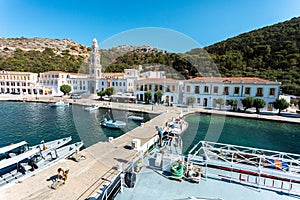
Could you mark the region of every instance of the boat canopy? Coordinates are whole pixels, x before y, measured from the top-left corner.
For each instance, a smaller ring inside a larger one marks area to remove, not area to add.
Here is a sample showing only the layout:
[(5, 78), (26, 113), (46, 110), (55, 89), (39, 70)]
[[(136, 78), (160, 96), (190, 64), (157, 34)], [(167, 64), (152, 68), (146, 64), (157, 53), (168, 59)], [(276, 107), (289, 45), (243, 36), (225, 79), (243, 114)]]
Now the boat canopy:
[(8, 159), (1, 160), (0, 163), (0, 169), (2, 169), (9, 166), (17, 163), (27, 158), (28, 158), (33, 155), (38, 153), (41, 150), (37, 149), (33, 149), (28, 151), (13, 157)]
[(0, 154), (2, 154), (10, 151), (14, 149), (27, 144), (27, 142), (25, 141), (23, 141), (15, 144), (11, 144), (11, 145), (0, 148)]

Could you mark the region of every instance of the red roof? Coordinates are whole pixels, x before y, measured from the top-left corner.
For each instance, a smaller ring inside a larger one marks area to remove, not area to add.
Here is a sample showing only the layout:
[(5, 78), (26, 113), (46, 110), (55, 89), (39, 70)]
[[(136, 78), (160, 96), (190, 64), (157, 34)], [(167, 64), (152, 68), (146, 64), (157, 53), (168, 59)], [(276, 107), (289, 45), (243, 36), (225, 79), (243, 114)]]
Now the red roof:
[(177, 82), (178, 80), (170, 78), (147, 78), (138, 80), (139, 81), (155, 82)]
[(255, 83), (253, 82), (260, 83), (268, 83), (272, 82), (276, 83), (274, 81), (270, 81), (265, 79), (254, 77), (197, 77), (195, 78), (187, 80), (189, 81), (193, 81), (210, 82), (224, 82), (239, 83), (243, 82), (244, 83)]

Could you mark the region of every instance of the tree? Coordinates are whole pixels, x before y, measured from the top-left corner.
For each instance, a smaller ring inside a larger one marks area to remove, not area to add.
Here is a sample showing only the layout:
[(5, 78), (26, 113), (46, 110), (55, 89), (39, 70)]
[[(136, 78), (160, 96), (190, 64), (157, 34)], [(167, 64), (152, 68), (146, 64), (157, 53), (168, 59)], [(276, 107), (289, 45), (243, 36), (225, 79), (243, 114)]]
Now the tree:
[(161, 90), (157, 90), (155, 94), (156, 94), (158, 103), (161, 103), (161, 99), (163, 95), (162, 91)]
[(253, 103), (253, 107), (257, 108), (256, 109), (256, 112), (258, 115), (260, 111), (260, 107), (261, 108), (265, 107), (266, 103), (263, 99), (257, 98), (255, 99), (254, 99)]
[(219, 108), (221, 111), (222, 106), (224, 105), (225, 101), (223, 98), (218, 98), (216, 101), (217, 104), (219, 104)]
[(151, 91), (147, 91), (144, 93), (146, 102), (147, 103), (149, 104), (149, 100), (150, 101), (152, 96), (152, 92)]
[(71, 86), (65, 84), (60, 86), (60, 91), (64, 93), (64, 95), (65, 95), (71, 92)]
[(289, 107), (289, 103), (284, 99), (282, 98), (280, 99), (276, 99), (274, 103), (273, 101), (274, 108), (279, 110), (278, 113), (279, 116), (281, 112), (281, 111)]
[(105, 90), (105, 94), (108, 96), (110, 96), (114, 94), (115, 94), (115, 88), (114, 87), (110, 87)]
[(102, 97), (106, 95), (106, 91), (104, 90), (97, 92), (97, 95), (100, 96), (101, 100), (102, 98)]
[(237, 105), (237, 100), (235, 99), (231, 99), (229, 100), (228, 101), (229, 106), (230, 105), (232, 110), (235, 110)]
[(192, 108), (194, 104), (196, 100), (196, 98), (194, 96), (190, 96), (186, 98), (187, 102), (188, 105), (192, 104)]
[(244, 108), (244, 112), (249, 108), (253, 107), (253, 101), (254, 101), (252, 97), (248, 96), (250, 97), (247, 97), (241, 100)]

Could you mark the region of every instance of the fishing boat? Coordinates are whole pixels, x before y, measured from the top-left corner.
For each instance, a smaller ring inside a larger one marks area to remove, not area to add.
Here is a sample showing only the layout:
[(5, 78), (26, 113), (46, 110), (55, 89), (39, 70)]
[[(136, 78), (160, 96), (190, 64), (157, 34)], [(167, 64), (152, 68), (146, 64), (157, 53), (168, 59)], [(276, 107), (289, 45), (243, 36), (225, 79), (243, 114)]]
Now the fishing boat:
[(183, 118), (179, 117), (175, 118), (172, 118), (172, 120), (167, 122), (166, 123), (166, 127), (168, 127), (169, 131), (171, 131), (173, 133), (177, 134), (181, 134), (186, 131), (187, 127), (188, 129), (188, 124)]
[(101, 126), (104, 127), (114, 129), (118, 129), (125, 128), (126, 126), (126, 122), (118, 120), (115, 121), (111, 119), (104, 118), (100, 123)]
[(60, 107), (69, 106), (69, 103), (65, 103), (65, 102), (61, 100), (59, 101), (58, 102), (49, 104), (50, 107)]
[(141, 116), (133, 115), (129, 115), (127, 118), (134, 121), (142, 121), (145, 119)]
[(72, 140), (72, 137), (70, 136), (68, 137), (62, 138), (55, 140), (47, 142), (44, 142), (44, 140), (40, 142), (41, 143), (30, 147), (29, 147), (30, 149), (37, 148), (41, 149), (42, 150), (46, 150), (56, 148), (58, 148), (66, 144)]
[(39, 148), (33, 148), (17, 156), (13, 157), (13, 159), (7, 159), (0, 162), (0, 188), (9, 186), (13, 184), (37, 173), (38, 172), (47, 168), (63, 159), (67, 158), (79, 151), (79, 149), (83, 146), (83, 142), (79, 142), (72, 144), (58, 148), (50, 148), (44, 151)]
[(99, 106), (97, 105), (92, 105), (87, 107), (83, 110), (90, 112), (95, 111), (99, 109)]

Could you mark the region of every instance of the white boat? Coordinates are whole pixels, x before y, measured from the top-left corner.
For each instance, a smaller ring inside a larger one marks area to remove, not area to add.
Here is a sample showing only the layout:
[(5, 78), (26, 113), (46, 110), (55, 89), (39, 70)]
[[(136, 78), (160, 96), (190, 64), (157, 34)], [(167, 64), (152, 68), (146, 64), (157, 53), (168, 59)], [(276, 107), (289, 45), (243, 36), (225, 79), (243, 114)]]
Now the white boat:
[(127, 118), (134, 121), (142, 121), (145, 119), (141, 116), (131, 115), (130, 114)]
[(58, 148), (50, 148), (44, 151), (39, 148), (34, 148), (27, 151), (26, 152), (12, 158), (13, 159), (8, 159), (1, 161), (0, 166), (0, 188), (8, 186), (24, 179), (35, 174), (40, 171), (54, 164), (63, 159), (67, 158), (79, 150), (83, 146), (83, 142), (78, 142), (73, 144), (72, 144)]
[(115, 121), (111, 119), (107, 120), (107, 118), (104, 118), (100, 123), (100, 125), (107, 128), (118, 129), (124, 128), (126, 126), (126, 122), (117, 120)]
[(65, 102), (61, 100), (59, 101), (58, 102), (49, 104), (50, 107), (60, 107), (69, 106), (69, 103), (65, 103)]
[(169, 122), (166, 123), (167, 129), (168, 127), (168, 132), (172, 131), (170, 132), (177, 134), (181, 134), (188, 128), (188, 124), (183, 118), (177, 117), (179, 118), (174, 118)]
[(87, 107), (83, 110), (88, 111), (90, 112), (95, 111), (99, 109), (99, 106), (97, 105), (92, 105), (88, 107)]
[[(45, 153), (49, 150), (58, 148), (66, 144), (72, 140), (72, 138), (70, 137), (65, 137), (67, 138), (62, 138), (57, 140), (46, 142), (42, 141), (40, 144), (33, 146), (29, 147), (27, 142), (25, 141), (20, 142), (15, 144), (13, 144), (0, 148), (0, 167), (1, 165), (0, 170), (4, 167), (6, 167), (3, 165), (11, 164), (11, 165), (15, 163), (20, 161), (21, 158), (25, 159), (23, 154), (26, 153), (25, 155), (29, 154), (25, 152), (35, 149), (37, 149), (42, 152)], [(30, 152), (34, 152), (36, 151), (32, 151)], [(2, 164), (5, 163), (7, 164)]]

